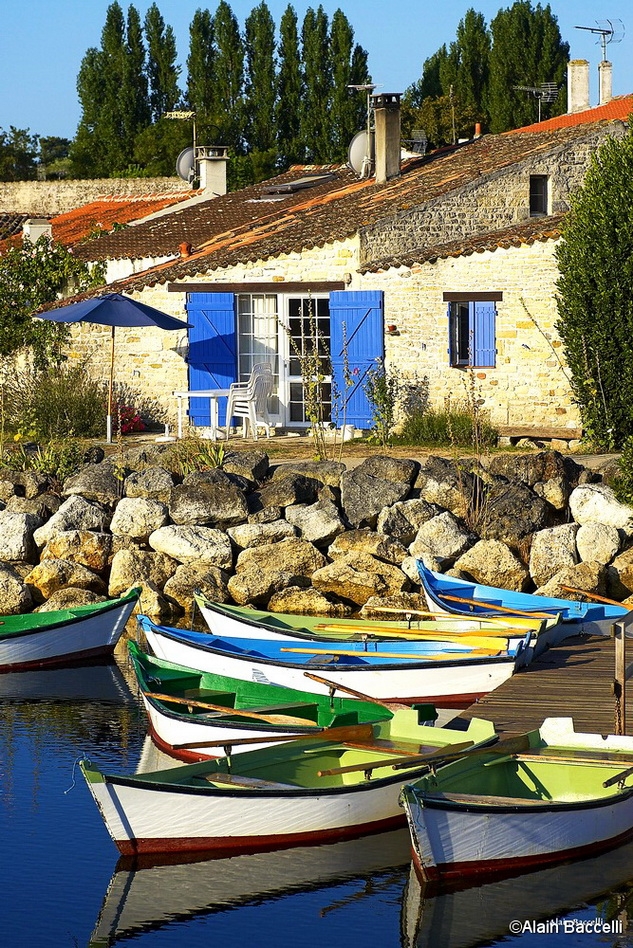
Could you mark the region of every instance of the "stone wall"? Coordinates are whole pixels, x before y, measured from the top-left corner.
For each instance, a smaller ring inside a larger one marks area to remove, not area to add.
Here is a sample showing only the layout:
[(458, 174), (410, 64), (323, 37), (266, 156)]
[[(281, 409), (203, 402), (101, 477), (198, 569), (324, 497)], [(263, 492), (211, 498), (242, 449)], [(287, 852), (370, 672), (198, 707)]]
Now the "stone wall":
[[(363, 289), (382, 289), (385, 294), (385, 324), (397, 325), (397, 335), (386, 335), (386, 360), (399, 374), (428, 379), (430, 405), (442, 409), (448, 398), (453, 404), (474, 397), (495, 424), (548, 427), (575, 427), (580, 425), (579, 413), (571, 401), (571, 390), (561, 344), (555, 325), (557, 320), (555, 285), (558, 274), (555, 257), (555, 241), (549, 241), (440, 260), (409, 268), (393, 268), (381, 273), (367, 273), (362, 280)], [(497, 345), (497, 367), (477, 369), (473, 372), (448, 366), (448, 305), (443, 299), (443, 292), (482, 292), (501, 291), (504, 297), (497, 305), (496, 333)]]
[(530, 175), (546, 175), (550, 176), (551, 214), (568, 210), (570, 196), (583, 182), (591, 156), (606, 135), (612, 136), (619, 133), (619, 127), (597, 130), (576, 146), (569, 145), (543, 156), (537, 156), (487, 176), (482, 183), (473, 182), (425, 204), (396, 214), (362, 233), (361, 264), (427, 247), (432, 247), (520, 222), (529, 217)]
[(28, 214), (32, 216), (49, 217), (68, 212), (96, 200), (108, 197), (128, 197), (186, 191), (191, 190), (189, 185), (177, 177), (157, 177), (156, 178), (47, 181), (0, 182), (0, 211)]

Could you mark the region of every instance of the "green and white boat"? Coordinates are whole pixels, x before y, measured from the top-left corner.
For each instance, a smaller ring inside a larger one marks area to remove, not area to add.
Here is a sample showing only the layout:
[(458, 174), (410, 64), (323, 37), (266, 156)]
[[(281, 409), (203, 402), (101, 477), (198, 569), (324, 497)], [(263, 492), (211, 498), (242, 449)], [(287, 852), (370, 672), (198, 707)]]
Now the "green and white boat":
[[(316, 694), (197, 670), (163, 660), (143, 652), (136, 642), (129, 640), (128, 646), (129, 655), (149, 722), (149, 731), (154, 742), (163, 752), (186, 761), (195, 761), (270, 745), (280, 740), (304, 737), (328, 730), (334, 736), (337, 729), (344, 728), (348, 734), (352, 726), (391, 720), (394, 712), (382, 703), (332, 695)], [(419, 718), (432, 725), (438, 714), (433, 705), (418, 705)]]
[(467, 729), (434, 727), (420, 722), (417, 709), (398, 709), (389, 721), (352, 727), (333, 741), (325, 734), (232, 756), (129, 776), (105, 774), (87, 759), (79, 764), (112, 839), (123, 855), (194, 852), (238, 852), (285, 848), (357, 837), (403, 825), (405, 817), (398, 800), (402, 786), (423, 774), (430, 764), (450, 752), (464, 752), (495, 737), (493, 723), (473, 718)]
[(405, 786), (401, 799), (411, 831), (414, 865), (424, 880), (465, 880), (476, 875), (508, 874), (610, 850), (633, 837), (633, 738), (574, 732), (572, 718), (550, 718), (537, 730), (503, 741), (440, 767)]

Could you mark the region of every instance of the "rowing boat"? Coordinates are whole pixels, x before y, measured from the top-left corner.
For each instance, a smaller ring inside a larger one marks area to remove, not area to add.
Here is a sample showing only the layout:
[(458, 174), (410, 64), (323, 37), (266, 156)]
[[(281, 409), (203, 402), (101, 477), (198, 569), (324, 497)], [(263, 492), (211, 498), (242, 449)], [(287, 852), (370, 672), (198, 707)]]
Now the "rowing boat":
[(537, 655), (546, 647), (558, 644), (568, 637), (580, 634), (610, 634), (612, 625), (629, 613), (627, 606), (601, 602), (585, 602), (537, 595), (488, 586), (433, 571), (418, 559), (417, 566), (422, 587), (430, 609), (466, 616), (531, 616), (543, 618), (557, 614), (559, 621), (550, 627), (536, 641), (535, 650)]
[(133, 588), (124, 596), (112, 600), (55, 611), (5, 616), (0, 618), (0, 672), (13, 671), (82, 663), (112, 654), (138, 601), (141, 592), (140, 588)]
[(495, 738), (494, 726), (488, 721), (473, 719), (466, 730), (434, 727), (419, 723), (416, 709), (398, 709), (390, 720), (351, 729), (349, 739), (330, 740), (327, 736), (306, 738), (236, 755), (130, 776), (105, 774), (87, 759), (80, 760), (81, 770), (113, 841), (123, 855), (189, 852), (252, 852), (359, 837), (402, 825), (405, 817), (398, 800), (402, 787), (447, 753), (463, 752)]
[(541, 727), (517, 738), (510, 738), (449, 763), (411, 783), (403, 791), (401, 799), (411, 831), (414, 864), (425, 880), (460, 880), (484, 874), (507, 874), (613, 849), (633, 837), (633, 738), (574, 732), (572, 718), (546, 718)]
[(276, 613), (228, 604), (211, 602), (200, 591), (194, 591), (194, 601), (210, 631), (221, 639), (249, 638), (323, 641), (327, 642), (408, 640), (433, 642), (454, 641), (468, 646), (501, 649), (519, 645), (530, 632), (530, 655), (532, 655), (534, 642), (548, 624), (548, 620), (523, 618), (498, 620), (446, 616), (446, 621), (415, 618), (411, 612), (408, 619), (387, 621), (358, 618), (332, 618), (284, 613)]
[[(347, 642), (343, 648), (338, 644), (313, 643), (297, 644), (260, 639), (225, 640), (210, 634), (158, 625), (145, 616), (137, 616), (137, 623), (155, 657), (185, 666), (237, 678), (309, 691), (319, 694), (329, 694), (332, 686), (351, 689), (381, 701), (400, 701), (408, 704), (426, 702), (446, 707), (466, 707), (507, 680), (522, 662), (522, 648), (497, 651), (461, 648), (452, 643), (442, 651), (418, 642), (377, 643)], [(312, 679), (311, 674), (329, 678), (329, 686)]]
[[(136, 642), (129, 640), (128, 651), (148, 719), (152, 740), (163, 752), (186, 761), (195, 761), (269, 746), (276, 741), (301, 737), (331, 729), (391, 719), (393, 712), (384, 705), (341, 696), (326, 696), (199, 671), (159, 659), (143, 652)], [(438, 714), (432, 705), (418, 705), (419, 719), (432, 723)]]

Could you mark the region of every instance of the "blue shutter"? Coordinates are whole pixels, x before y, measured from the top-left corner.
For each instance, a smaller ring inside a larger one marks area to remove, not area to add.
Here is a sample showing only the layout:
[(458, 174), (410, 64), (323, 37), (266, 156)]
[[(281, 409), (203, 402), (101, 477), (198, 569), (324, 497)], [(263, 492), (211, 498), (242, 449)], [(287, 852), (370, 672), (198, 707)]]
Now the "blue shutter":
[[(237, 379), (237, 346), (234, 295), (229, 293), (193, 293), (188, 295), (186, 307), (188, 321), (192, 324), (189, 330), (189, 349), (188, 358), (189, 372), (188, 385), (190, 390), (224, 389)], [(210, 426), (209, 400), (204, 398), (191, 398), (189, 402), (189, 412), (192, 423), (197, 426)], [(219, 411), (219, 424), (225, 424), (226, 405), (220, 400)]]
[(452, 305), (449, 301), (447, 310), (448, 330), (448, 344), (449, 366), (456, 366), (455, 326), (454, 325), (455, 320), (454, 318)]
[(496, 362), (495, 318), (496, 314), (494, 302), (476, 302), (470, 304), (473, 311), (471, 315), (474, 343), (474, 365), (478, 367), (494, 367)]
[[(384, 356), (383, 291), (337, 291), (330, 294), (331, 358), (334, 393), (333, 398), (333, 418), (339, 426), (344, 423), (366, 430), (372, 426), (372, 408), (364, 389), (369, 370), (376, 367)], [(352, 382), (351, 387), (345, 384), (345, 364)]]

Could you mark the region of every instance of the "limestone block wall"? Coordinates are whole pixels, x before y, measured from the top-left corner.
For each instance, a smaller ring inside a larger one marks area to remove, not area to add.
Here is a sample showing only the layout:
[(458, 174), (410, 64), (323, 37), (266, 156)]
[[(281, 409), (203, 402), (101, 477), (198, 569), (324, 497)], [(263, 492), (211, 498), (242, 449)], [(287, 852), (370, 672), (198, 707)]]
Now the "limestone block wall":
[(126, 179), (110, 179), (47, 181), (0, 182), (0, 211), (28, 214), (32, 216), (49, 217), (68, 212), (96, 200), (114, 196), (125, 197), (143, 196), (176, 192), (191, 192), (190, 185), (175, 176), (169, 177)]
[[(454, 404), (474, 397), (495, 425), (580, 426), (580, 416), (571, 399), (571, 390), (561, 342), (555, 327), (557, 316), (554, 285), (558, 275), (554, 254), (555, 240), (528, 245), (440, 260), (408, 268), (398, 266), (379, 273), (369, 273), (354, 281), (353, 288), (382, 289), (385, 294), (385, 324), (397, 325), (398, 335), (386, 335), (386, 362), (400, 375), (428, 379), (430, 405), (442, 409), (447, 401)], [(496, 333), (497, 341), (497, 367), (468, 370), (450, 367), (448, 353), (448, 304), (443, 301), (443, 292), (482, 292), (501, 291), (504, 297), (497, 305)]]
[(622, 134), (619, 124), (609, 130), (599, 129), (586, 139), (573, 147), (569, 145), (541, 156), (536, 156), (487, 176), (481, 183), (473, 182), (423, 205), (397, 214), (363, 232), (361, 258), (363, 263), (442, 244), (476, 234), (498, 229), (529, 218), (530, 175), (548, 175), (550, 180), (550, 214), (568, 210), (570, 194), (582, 184), (592, 154), (607, 134)]
[[(155, 399), (164, 407), (170, 427), (176, 426), (177, 404), (171, 392), (188, 389), (187, 352), (187, 329), (167, 332), (151, 329), (116, 329), (115, 360), (115, 381), (127, 384), (147, 396)], [(348, 241), (335, 243), (297, 253), (281, 255), (273, 259), (255, 261), (238, 267), (199, 273), (185, 281), (198, 284), (208, 281), (210, 286), (219, 283), (278, 283), (280, 293), (284, 293), (284, 283), (304, 282), (308, 288), (310, 282), (343, 281), (358, 268), (359, 240), (356, 236)], [(97, 325), (79, 324), (74, 326), (70, 359), (88, 360), (91, 374), (96, 378), (108, 379), (110, 368), (110, 330)], [(151, 306), (186, 321), (186, 293), (168, 292), (166, 283), (147, 288), (134, 296)]]

